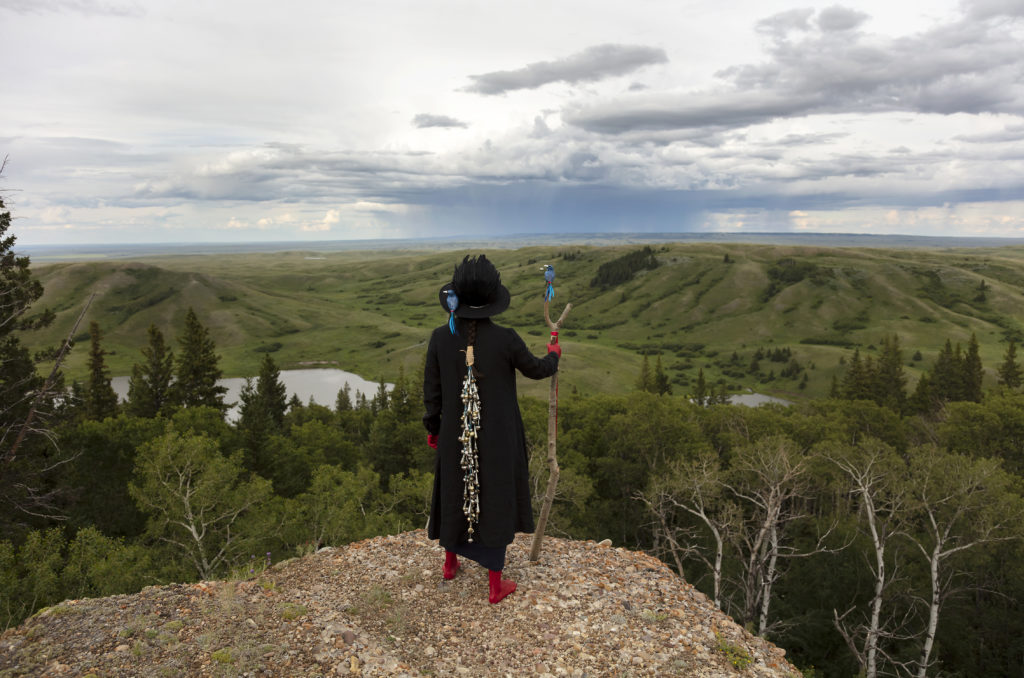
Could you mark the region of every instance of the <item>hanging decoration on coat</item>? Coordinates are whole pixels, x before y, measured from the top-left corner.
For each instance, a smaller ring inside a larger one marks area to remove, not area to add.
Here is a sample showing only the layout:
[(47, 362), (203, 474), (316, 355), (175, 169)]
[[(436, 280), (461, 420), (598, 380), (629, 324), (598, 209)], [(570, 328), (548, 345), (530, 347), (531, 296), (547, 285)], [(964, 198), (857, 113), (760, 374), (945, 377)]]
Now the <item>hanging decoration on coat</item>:
[(555, 278), (555, 273), (553, 265), (546, 265), (540, 270), (543, 270), (546, 283), (544, 295), (544, 301), (549, 302), (554, 299), (555, 292), (554, 289), (553, 282)]
[(450, 315), (448, 325), (452, 336), (457, 334), (455, 323), (455, 311), (458, 307), (459, 302), (456, 294), (453, 289), (449, 289), (447, 292), (446, 302), (449, 310)]
[(479, 458), (477, 441), (481, 418), (479, 393), (473, 372), (474, 356), (474, 348), (471, 344), (466, 350), (466, 360), (467, 370), (462, 389), (463, 412), (462, 417), (462, 431), (459, 439), (462, 445), (460, 465), (463, 472), (463, 511), (468, 523), (468, 542), (474, 542), (474, 526), (478, 523), (480, 510), (479, 491)]

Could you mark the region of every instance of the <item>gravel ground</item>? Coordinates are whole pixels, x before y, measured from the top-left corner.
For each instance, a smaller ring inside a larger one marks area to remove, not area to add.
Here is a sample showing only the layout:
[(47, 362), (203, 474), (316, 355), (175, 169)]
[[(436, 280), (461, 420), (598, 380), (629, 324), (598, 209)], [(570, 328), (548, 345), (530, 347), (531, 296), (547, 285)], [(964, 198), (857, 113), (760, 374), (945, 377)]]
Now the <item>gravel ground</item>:
[(556, 676), (746, 676), (799, 678), (799, 672), (784, 659), (784, 651), (744, 630), (658, 560), (647, 555), (592, 542), (546, 538), (539, 564), (528, 563), (531, 535), (521, 535), (509, 549), (505, 576), (517, 580), (519, 589), (496, 606), (487, 602), (487, 571), (467, 560), (451, 582), (440, 578), (443, 551), (420, 530), (362, 541), (280, 563), (250, 580), (152, 586), (137, 594), (67, 601), (43, 611), (0, 637), (0, 677), (13, 676)]

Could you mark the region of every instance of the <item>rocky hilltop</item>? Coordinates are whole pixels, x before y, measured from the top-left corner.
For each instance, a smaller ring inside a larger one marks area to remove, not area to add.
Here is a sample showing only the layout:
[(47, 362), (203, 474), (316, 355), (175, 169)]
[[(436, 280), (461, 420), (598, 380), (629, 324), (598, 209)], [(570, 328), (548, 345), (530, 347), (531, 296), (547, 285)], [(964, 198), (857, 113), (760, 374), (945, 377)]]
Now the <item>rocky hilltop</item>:
[(744, 630), (659, 560), (644, 554), (596, 543), (546, 538), (540, 563), (528, 563), (529, 536), (521, 536), (509, 549), (506, 574), (519, 582), (519, 590), (497, 606), (487, 603), (487, 572), (469, 561), (449, 583), (440, 577), (442, 551), (419, 530), (361, 541), (283, 562), (245, 579), (149, 587), (137, 594), (68, 601), (47, 609), (0, 636), (0, 676), (526, 676), (800, 676), (784, 658), (784, 651)]

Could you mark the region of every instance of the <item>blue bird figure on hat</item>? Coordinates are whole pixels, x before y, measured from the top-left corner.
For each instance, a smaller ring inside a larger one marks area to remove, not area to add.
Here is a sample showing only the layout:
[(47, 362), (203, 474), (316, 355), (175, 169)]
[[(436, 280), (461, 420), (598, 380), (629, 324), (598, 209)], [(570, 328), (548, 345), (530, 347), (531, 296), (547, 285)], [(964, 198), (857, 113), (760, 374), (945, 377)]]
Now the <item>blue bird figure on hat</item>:
[(454, 320), (455, 316), (455, 311), (458, 307), (459, 303), (457, 295), (453, 289), (448, 289), (447, 291), (446, 302), (450, 313), (448, 325), (452, 335), (456, 335), (457, 333)]
[(554, 296), (554, 289), (553, 282), (555, 278), (555, 271), (553, 265), (545, 265), (542, 269), (544, 272), (544, 277), (546, 282), (544, 298), (546, 302), (553, 300)]

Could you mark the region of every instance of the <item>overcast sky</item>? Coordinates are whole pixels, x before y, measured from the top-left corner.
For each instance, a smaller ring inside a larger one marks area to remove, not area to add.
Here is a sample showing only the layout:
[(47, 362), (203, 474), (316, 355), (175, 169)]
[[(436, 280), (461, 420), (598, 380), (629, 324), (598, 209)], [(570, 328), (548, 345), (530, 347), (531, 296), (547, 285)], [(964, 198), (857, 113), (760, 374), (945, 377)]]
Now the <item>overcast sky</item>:
[(798, 0), (562, 0), (491, 2), (476, 0), (0, 0), (0, 156), (9, 158), (1, 183), (20, 243), (263, 241), (576, 232), (797, 231), (1024, 237), (1024, 0), (802, 2)]

